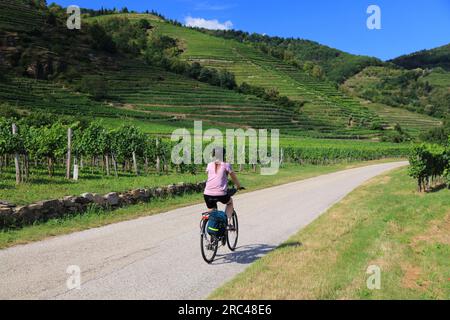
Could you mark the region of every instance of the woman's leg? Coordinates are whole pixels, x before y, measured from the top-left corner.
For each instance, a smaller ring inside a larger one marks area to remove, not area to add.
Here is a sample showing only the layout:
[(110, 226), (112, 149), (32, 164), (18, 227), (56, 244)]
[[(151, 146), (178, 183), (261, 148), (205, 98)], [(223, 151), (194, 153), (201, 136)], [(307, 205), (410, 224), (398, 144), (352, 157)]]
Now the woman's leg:
[(231, 223), (232, 215), (233, 217), (234, 207), (233, 200), (231, 197), (230, 199), (226, 206), (226, 212), (229, 222), (230, 223)]

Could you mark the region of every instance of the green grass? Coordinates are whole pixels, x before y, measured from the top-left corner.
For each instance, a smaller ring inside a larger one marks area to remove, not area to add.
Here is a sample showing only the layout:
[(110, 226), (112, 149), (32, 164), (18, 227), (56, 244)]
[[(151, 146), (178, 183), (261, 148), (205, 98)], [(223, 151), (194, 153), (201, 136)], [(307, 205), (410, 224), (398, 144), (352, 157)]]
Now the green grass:
[[(44, 239), (49, 237), (87, 229), (167, 211), (175, 208), (193, 204), (201, 203), (201, 196), (197, 194), (187, 194), (183, 196), (153, 201), (149, 203), (131, 206), (108, 212), (92, 211), (82, 215), (61, 219), (56, 219), (15, 230), (0, 231), (0, 249), (16, 245)], [(385, 162), (390, 160), (368, 162), (351, 164), (340, 163), (335, 165), (323, 166), (304, 165), (306, 166), (287, 165), (282, 168), (276, 176), (263, 176), (248, 171), (237, 174), (243, 185), (247, 187), (247, 192), (308, 178), (353, 167)], [(1, 199), (6, 200), (17, 200), (24, 199), (23, 193), (30, 193), (29, 198), (40, 198), (44, 195), (53, 198), (66, 193), (59, 190), (64, 187), (70, 193), (76, 193), (89, 191), (110, 192), (113, 185), (118, 189), (127, 190), (133, 186), (125, 180), (115, 182), (109, 179), (104, 180), (95, 180), (88, 186), (92, 188), (88, 190), (84, 183), (79, 185), (61, 181), (61, 183), (46, 187), (40, 186), (21, 187), (17, 190), (2, 190)], [(187, 182), (190, 178), (178, 175), (160, 178), (166, 184), (181, 182), (182, 179)], [(155, 177), (131, 179), (135, 185), (142, 182), (146, 185), (156, 183)], [(196, 177), (190, 177), (193, 181), (200, 181), (205, 178), (203, 174)]]
[(24, 183), (18, 186), (15, 185), (14, 174), (12, 171), (2, 174), (2, 179), (0, 185), (0, 199), (19, 205), (23, 205), (38, 201), (59, 198), (69, 195), (78, 195), (87, 192), (105, 194), (111, 192), (122, 192), (136, 188), (166, 186), (170, 184), (182, 182), (189, 183), (196, 183), (206, 180), (202, 174), (197, 175), (187, 174), (175, 174), (163, 175), (153, 174), (138, 176), (131, 174), (122, 174), (117, 178), (111, 176), (109, 177), (98, 174), (91, 174), (90, 169), (86, 169), (81, 173), (78, 181), (69, 180), (65, 179), (63, 170), (59, 170), (53, 177), (47, 177), (45, 170), (33, 170), (29, 183)]
[[(256, 262), (241, 274), (211, 295), (212, 299), (450, 299), (450, 238), (450, 190), (442, 190), (427, 194), (417, 194), (415, 182), (407, 176), (406, 169), (400, 169), (383, 176), (378, 177), (353, 192), (342, 201), (271, 253)], [(369, 290), (366, 285), (367, 277), (366, 271), (369, 265), (378, 265), (381, 269), (381, 290)]]

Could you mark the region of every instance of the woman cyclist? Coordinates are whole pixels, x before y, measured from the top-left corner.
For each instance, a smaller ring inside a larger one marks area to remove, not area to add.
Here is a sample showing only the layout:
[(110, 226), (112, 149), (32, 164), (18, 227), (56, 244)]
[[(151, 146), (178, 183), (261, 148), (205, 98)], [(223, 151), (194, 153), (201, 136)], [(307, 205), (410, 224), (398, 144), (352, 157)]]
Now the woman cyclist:
[(230, 194), (228, 192), (228, 176), (230, 176), (234, 184), (238, 190), (243, 189), (239, 181), (230, 164), (224, 161), (226, 152), (225, 148), (218, 147), (213, 150), (213, 155), (214, 161), (208, 164), (206, 171), (208, 178), (204, 193), (204, 199), (207, 207), (210, 212), (218, 209), (217, 203), (219, 202), (226, 205), (226, 212), (229, 222), (231, 221), (234, 210), (233, 201)]

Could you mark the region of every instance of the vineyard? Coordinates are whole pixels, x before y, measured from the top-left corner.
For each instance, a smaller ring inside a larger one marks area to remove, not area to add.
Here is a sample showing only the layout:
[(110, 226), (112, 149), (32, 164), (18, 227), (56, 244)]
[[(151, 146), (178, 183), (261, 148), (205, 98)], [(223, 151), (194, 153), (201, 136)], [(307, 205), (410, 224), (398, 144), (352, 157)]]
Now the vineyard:
[(419, 192), (431, 191), (433, 188), (438, 187), (446, 183), (450, 188), (450, 136), (449, 139), (449, 143), (447, 147), (439, 145), (429, 144), (421, 144), (414, 147), (411, 152), (409, 158), (410, 163), (409, 174), (412, 177), (417, 180), (418, 188)]
[[(180, 45), (184, 51), (182, 58), (189, 62), (198, 62), (202, 65), (222, 70), (228, 70), (234, 74), (239, 84), (246, 83), (269, 90), (275, 89), (281, 95), (302, 103), (302, 108), (289, 115), (289, 122), (279, 116), (275, 124), (286, 132), (295, 134), (308, 132), (308, 136), (317, 136), (339, 138), (360, 138), (377, 136), (380, 132), (372, 129), (373, 124), (380, 122), (380, 118), (375, 113), (361, 105), (358, 101), (348, 97), (338, 91), (332, 84), (314, 79), (305, 73), (288, 64), (262, 53), (250, 46), (233, 41), (211, 36), (192, 29), (176, 26), (160, 20), (155, 20), (150, 17), (150, 23), (156, 26), (156, 34), (165, 35), (178, 39)], [(147, 15), (129, 14), (117, 14), (112, 16), (103, 16), (92, 18), (92, 21), (102, 21), (116, 17), (126, 17), (131, 20), (147, 19)], [(264, 121), (261, 125), (271, 124), (271, 119)]]
[[(189, 172), (196, 175), (200, 168), (194, 165), (173, 166), (170, 161), (172, 148), (175, 143), (167, 139), (146, 134), (141, 130), (133, 126), (124, 125), (114, 129), (109, 129), (96, 120), (92, 123), (63, 121), (52, 122), (52, 119), (45, 118), (24, 118), (18, 121), (3, 118), (0, 123), (0, 147), (1, 171), (7, 171), (14, 163), (16, 170), (16, 182), (20, 183), (28, 181), (31, 171), (46, 168), (48, 176), (52, 177), (56, 169), (67, 168), (67, 178), (71, 178), (72, 163), (83, 169), (98, 172), (107, 176), (118, 176), (123, 173), (146, 174), (150, 172), (167, 173), (172, 170), (182, 173)], [(284, 161), (305, 164), (326, 164), (397, 157), (405, 156), (408, 148), (404, 145), (373, 143), (349, 143), (339, 146), (332, 142), (308, 142), (303, 146), (301, 141), (296, 140), (290, 141), (286, 140), (282, 142)]]

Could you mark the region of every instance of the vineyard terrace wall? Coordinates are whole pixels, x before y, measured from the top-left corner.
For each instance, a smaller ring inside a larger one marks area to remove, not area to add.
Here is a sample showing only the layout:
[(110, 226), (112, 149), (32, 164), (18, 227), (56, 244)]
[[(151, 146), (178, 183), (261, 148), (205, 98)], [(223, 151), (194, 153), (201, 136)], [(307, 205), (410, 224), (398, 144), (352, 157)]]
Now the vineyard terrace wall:
[(93, 207), (100, 208), (107, 210), (114, 210), (118, 208), (139, 203), (144, 203), (149, 202), (153, 199), (180, 196), (187, 193), (194, 193), (203, 191), (205, 187), (205, 182), (195, 183), (182, 183), (166, 186), (168, 187), (136, 189), (121, 193), (113, 192), (104, 195), (89, 193), (85, 193), (78, 196), (68, 196), (61, 199), (46, 200), (23, 206), (17, 206), (4, 201), (0, 201), (0, 229), (18, 228), (38, 222), (44, 222), (53, 219), (82, 214)]

